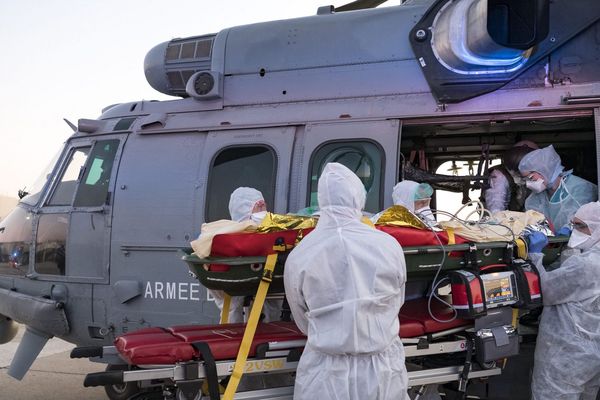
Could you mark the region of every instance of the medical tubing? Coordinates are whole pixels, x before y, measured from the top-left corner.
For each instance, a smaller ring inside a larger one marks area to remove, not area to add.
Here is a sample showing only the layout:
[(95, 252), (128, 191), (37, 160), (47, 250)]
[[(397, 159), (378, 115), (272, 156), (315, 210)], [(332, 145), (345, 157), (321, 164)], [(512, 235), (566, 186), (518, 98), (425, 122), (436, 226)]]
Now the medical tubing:
[[(437, 281), (446, 259), (446, 250), (436, 231), (432, 230), (442, 250), (442, 259), (440, 264), (433, 279), (431, 293), (428, 298), (428, 312), (432, 319), (440, 323), (447, 323), (453, 321), (457, 318), (458, 314), (455, 308), (436, 294), (438, 287), (445, 282), (450, 280), (446, 277)], [(511, 228), (503, 224), (486, 222), (482, 220), (484, 215), (488, 215), (491, 219), (492, 214), (486, 209), (480, 201), (473, 200), (467, 203), (466, 203), (454, 214), (437, 210), (431, 213), (435, 215), (439, 214), (448, 216), (466, 227), (477, 225), (482, 229), (486, 229), (490, 230), (494, 233), (500, 235), (491, 227), (498, 226), (505, 228), (509, 232), (514, 243), (517, 238)], [(442, 303), (452, 308), (454, 314), (453, 317), (447, 320), (442, 320), (434, 316), (431, 307), (432, 298), (436, 299)], [(468, 221), (457, 217), (457, 214), (461, 212), (464, 208), (472, 204), (478, 204), (480, 207), (476, 210), (472, 211), (467, 217), (468, 218), (475, 212), (480, 210), (482, 211), (478, 221)]]
[[(457, 318), (457, 312), (452, 305), (443, 300), (436, 295), (436, 291), (439, 285), (443, 282), (448, 279), (447, 277), (443, 278), (438, 282), (436, 282), (439, 275), (442, 269), (444, 263), (446, 259), (446, 253), (445, 248), (439, 237), (439, 236), (436, 232), (432, 230), (442, 250), (442, 259), (437, 270), (432, 283), (432, 290), (430, 295), (428, 299), (428, 312), (432, 319), (440, 323), (447, 323), (453, 321)], [(454, 314), (452, 318), (447, 320), (442, 320), (435, 317), (431, 309), (431, 302), (433, 297), (444, 304), (452, 308)]]
[[(443, 215), (447, 216), (461, 224), (465, 227), (468, 228), (474, 225), (478, 225), (482, 229), (488, 228), (494, 233), (499, 234), (490, 228), (493, 226), (497, 226), (504, 227), (512, 235), (513, 241), (517, 240), (511, 228), (503, 224), (484, 221), (467, 221), (457, 217), (456, 215), (448, 212), (436, 210), (433, 214), (436, 215)], [(487, 214), (490, 212), (486, 210)]]
[(483, 205), (480, 200), (470, 200), (470, 201), (464, 204), (456, 211), (455, 215), (458, 215), (462, 210), (471, 205), (475, 204), (479, 206), (479, 207), (474, 210), (469, 214), (468, 214), (467, 218), (471, 216), (475, 211), (481, 210), (482, 212), (477, 222), (481, 221), (485, 213), (486, 213), (490, 216), (492, 215), (491, 214)]

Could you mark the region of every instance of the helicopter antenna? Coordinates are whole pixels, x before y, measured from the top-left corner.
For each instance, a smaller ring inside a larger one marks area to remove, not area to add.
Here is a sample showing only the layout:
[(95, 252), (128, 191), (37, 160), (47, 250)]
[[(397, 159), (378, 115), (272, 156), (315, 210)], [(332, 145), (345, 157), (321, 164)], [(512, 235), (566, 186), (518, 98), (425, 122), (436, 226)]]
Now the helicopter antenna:
[(356, 0), (352, 2), (339, 7), (335, 7), (335, 12), (341, 12), (359, 10), (363, 9), (374, 8), (386, 2), (388, 0)]
[(72, 132), (77, 132), (77, 127), (75, 125), (65, 118), (62, 119), (69, 125), (69, 127), (74, 131)]

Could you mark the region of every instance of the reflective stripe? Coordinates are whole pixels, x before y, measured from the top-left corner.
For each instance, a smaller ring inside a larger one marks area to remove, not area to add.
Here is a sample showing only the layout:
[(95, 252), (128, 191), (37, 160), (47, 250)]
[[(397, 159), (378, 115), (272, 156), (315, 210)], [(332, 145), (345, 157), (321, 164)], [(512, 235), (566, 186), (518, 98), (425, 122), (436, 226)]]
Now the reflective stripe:
[[(469, 309), (469, 305), (452, 305), (453, 308), (458, 309)], [(477, 304), (473, 304), (472, 307), (475, 308), (483, 307), (483, 303), (475, 303)]]

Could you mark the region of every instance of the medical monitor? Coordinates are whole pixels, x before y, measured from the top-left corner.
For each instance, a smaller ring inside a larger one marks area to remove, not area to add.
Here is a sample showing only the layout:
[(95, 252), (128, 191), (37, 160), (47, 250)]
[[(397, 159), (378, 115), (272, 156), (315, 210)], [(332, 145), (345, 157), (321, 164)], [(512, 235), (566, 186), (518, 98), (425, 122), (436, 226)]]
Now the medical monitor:
[(515, 304), (518, 300), (518, 295), (515, 274), (512, 272), (497, 272), (493, 273), (479, 275), (483, 282), (487, 307), (490, 308), (501, 306)]

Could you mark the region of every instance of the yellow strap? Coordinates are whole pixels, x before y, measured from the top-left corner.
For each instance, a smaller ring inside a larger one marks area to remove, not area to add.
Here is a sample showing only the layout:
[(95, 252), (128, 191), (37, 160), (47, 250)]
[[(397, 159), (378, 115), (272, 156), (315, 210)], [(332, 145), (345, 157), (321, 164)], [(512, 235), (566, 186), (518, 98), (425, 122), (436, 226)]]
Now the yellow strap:
[[(204, 380), (204, 381), (201, 388), (202, 394), (205, 396), (209, 396), (208, 380)], [(219, 393), (222, 394), (223, 394), (225, 390), (225, 388), (220, 384), (218, 385)]]
[(224, 324), (228, 323), (231, 303), (231, 296), (225, 293), (224, 297), (223, 308), (222, 307), (221, 315), (220, 324)]
[(454, 229), (452, 228), (447, 228), (446, 232), (448, 237), (448, 245), (452, 245), (456, 244), (455, 237)]
[(272, 279), (273, 273), (277, 259), (277, 254), (272, 254), (267, 257), (263, 272), (263, 276), (254, 299), (254, 303), (251, 309), (249, 318), (240, 347), (231, 376), (222, 400), (232, 400), (237, 390), (241, 378), (243, 374), (248, 355), (261, 313), (267, 292)]
[(512, 316), (512, 326), (516, 329), (518, 326), (518, 316), (519, 310), (515, 308), (511, 311), (513, 311)]
[(523, 239), (519, 238), (516, 240), (517, 250), (517, 254), (519, 258), (527, 259), (527, 248), (525, 243)]

